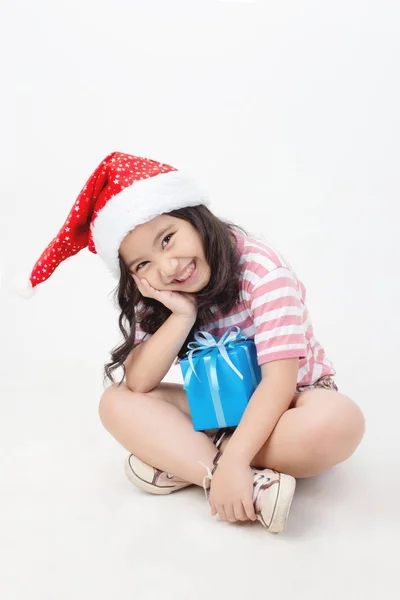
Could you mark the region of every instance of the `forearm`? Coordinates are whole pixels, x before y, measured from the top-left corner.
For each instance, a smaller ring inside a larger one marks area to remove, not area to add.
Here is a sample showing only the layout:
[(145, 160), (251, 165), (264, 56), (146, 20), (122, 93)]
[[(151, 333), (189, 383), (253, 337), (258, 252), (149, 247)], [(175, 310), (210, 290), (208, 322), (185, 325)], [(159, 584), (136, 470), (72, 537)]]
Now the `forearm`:
[(129, 388), (133, 391), (145, 393), (155, 388), (163, 379), (169, 370), (195, 322), (196, 317), (190, 318), (183, 317), (173, 314), (171, 314), (162, 326), (147, 340), (143, 342), (132, 351), (125, 362), (126, 376), (126, 382)]
[(238, 460), (249, 464), (272, 433), (278, 421), (282, 415), (289, 407), (294, 395), (296, 387), (296, 381), (291, 377), (284, 377), (277, 371), (272, 371), (268, 377), (262, 379), (251, 398), (242, 419), (226, 447), (223, 457), (225, 461)]

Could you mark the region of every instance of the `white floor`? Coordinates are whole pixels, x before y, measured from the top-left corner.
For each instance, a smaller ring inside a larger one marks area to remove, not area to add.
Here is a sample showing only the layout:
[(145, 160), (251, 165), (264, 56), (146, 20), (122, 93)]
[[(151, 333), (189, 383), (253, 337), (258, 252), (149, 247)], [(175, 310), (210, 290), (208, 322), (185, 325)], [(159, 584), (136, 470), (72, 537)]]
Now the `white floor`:
[(119, 341), (115, 313), (106, 297), (115, 284), (106, 278), (104, 266), (87, 250), (63, 263), (34, 299), (25, 304), (0, 291), (0, 600), (328, 600), (399, 600), (400, 592), (398, 561), (400, 536), (399, 336), (399, 184), (399, 3), (378, 1), (192, 2), (186, 0), (133, 2), (58, 2), (29, 0), (1, 3), (3, 55), (8, 56), (2, 74), (2, 121), (0, 223), (0, 274), (18, 275), (33, 265), (58, 230), (90, 173), (108, 153), (115, 150), (152, 157), (192, 173), (211, 195), (213, 212), (257, 235), (262, 234), (286, 256), (306, 286), (316, 334), (337, 367), (339, 388), (359, 402), (367, 418), (367, 433), (359, 450), (348, 462), (313, 480), (299, 481), (287, 529), (279, 536), (271, 536), (258, 524), (235, 526), (211, 519), (202, 489), (191, 489), (163, 498), (145, 495), (133, 487), (122, 471), (125, 453), (101, 426), (97, 407), (102, 390), (102, 367), (112, 343)]
[[(379, 410), (380, 399), (392, 393), (394, 381), (371, 387), (369, 395), (361, 398), (368, 419), (368, 432), (362, 445), (352, 459), (328, 473), (308, 481), (299, 481), (287, 530), (279, 536), (270, 535), (258, 524), (235, 526), (210, 519), (202, 490), (193, 488), (165, 498), (147, 495), (135, 489), (125, 477), (122, 466), (125, 453), (103, 429), (97, 417), (97, 404), (101, 389), (100, 372), (84, 362), (61, 362), (48, 351), (48, 355), (25, 360), (23, 372), (18, 373), (18, 365), (9, 363), (13, 378), (3, 378), (1, 410), (1, 564), (0, 597), (6, 600), (147, 599), (202, 599), (208, 597), (324, 599), (399, 598), (396, 552), (400, 529), (398, 449), (397, 424)], [(82, 382), (78, 390), (73, 383), (74, 377)], [(359, 389), (368, 391), (367, 383), (360, 382)]]

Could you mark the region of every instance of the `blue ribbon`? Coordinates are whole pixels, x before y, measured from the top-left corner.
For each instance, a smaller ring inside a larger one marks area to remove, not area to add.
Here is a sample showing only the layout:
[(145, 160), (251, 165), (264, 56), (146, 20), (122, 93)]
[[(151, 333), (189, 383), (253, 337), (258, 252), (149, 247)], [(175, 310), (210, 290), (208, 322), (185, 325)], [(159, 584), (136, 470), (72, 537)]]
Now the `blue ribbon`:
[[(187, 355), (190, 366), (186, 373), (184, 383), (184, 390), (188, 388), (193, 372), (199, 381), (200, 380), (196, 372), (193, 358), (194, 354), (197, 362), (204, 358), (204, 362), (209, 386), (216, 415), (217, 421), (219, 427), (226, 427), (226, 423), (219, 392), (219, 385), (216, 364), (219, 353), (225, 361), (240, 379), (243, 379), (243, 375), (235, 366), (229, 357), (227, 350), (233, 348), (235, 343), (248, 339), (238, 326), (232, 326), (223, 335), (219, 340), (211, 334), (205, 331), (199, 331), (195, 333), (195, 341), (189, 343)], [(248, 348), (244, 347), (247, 356), (255, 388), (257, 386), (257, 380), (251, 362)]]
[(254, 388), (256, 389), (258, 385), (258, 381), (254, 370), (253, 365), (251, 361), (249, 349), (247, 346), (243, 346), (243, 350), (245, 351), (247, 357), (248, 363), (250, 370), (253, 382)]

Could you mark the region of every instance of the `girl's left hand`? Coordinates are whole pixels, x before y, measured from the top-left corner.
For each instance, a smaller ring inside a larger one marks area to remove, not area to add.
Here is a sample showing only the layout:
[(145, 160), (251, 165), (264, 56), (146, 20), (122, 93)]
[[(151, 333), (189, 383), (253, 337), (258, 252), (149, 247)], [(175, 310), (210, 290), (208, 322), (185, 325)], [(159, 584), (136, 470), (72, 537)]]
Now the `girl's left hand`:
[(224, 457), (222, 457), (215, 472), (211, 481), (209, 500), (211, 508), (211, 516), (218, 514), (221, 519), (231, 521), (229, 522), (252, 520), (256, 519), (252, 498), (253, 486), (253, 475), (251, 467), (247, 464), (224, 462)]

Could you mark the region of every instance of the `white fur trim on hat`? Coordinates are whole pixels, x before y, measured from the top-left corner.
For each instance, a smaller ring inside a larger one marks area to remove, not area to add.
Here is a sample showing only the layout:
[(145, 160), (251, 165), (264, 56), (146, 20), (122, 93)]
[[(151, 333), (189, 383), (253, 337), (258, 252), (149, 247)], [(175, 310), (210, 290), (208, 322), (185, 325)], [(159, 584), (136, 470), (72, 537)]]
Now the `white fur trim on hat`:
[(27, 277), (23, 277), (22, 275), (18, 275), (13, 279), (11, 284), (13, 291), (17, 294), (22, 298), (28, 299), (34, 296), (37, 290), (32, 285), (30, 281)]
[(120, 245), (127, 234), (137, 226), (146, 222), (164, 213), (181, 208), (202, 204), (208, 206), (209, 202), (206, 194), (200, 189), (195, 181), (178, 171), (172, 171), (138, 181), (111, 198), (99, 212), (91, 226), (92, 235), (97, 254), (106, 264), (115, 277), (119, 278), (119, 264), (118, 257)]

